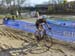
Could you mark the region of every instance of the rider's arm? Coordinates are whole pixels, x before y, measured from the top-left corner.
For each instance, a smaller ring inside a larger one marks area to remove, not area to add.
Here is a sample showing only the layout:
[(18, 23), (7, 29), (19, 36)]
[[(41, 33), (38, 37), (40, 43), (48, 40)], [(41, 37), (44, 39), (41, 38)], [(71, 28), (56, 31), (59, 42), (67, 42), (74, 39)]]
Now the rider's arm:
[(45, 23), (49, 30), (51, 30), (51, 28), (46, 21)]

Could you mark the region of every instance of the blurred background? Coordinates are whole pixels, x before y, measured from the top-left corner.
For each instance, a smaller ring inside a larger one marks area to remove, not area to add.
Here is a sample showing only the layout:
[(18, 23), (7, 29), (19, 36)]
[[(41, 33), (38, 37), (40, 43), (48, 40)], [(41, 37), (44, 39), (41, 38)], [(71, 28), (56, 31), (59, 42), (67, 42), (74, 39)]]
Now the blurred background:
[(20, 18), (24, 18), (25, 16), (27, 17), (31, 17), (32, 16), (33, 17), (34, 16), (35, 18), (36, 14), (35, 16), (36, 12), (39, 12), (40, 15), (45, 15), (43, 14), (48, 15), (55, 15), (53, 14), (58, 15), (74, 15), (75, 13), (75, 0), (39, 0), (41, 1), (37, 0), (0, 0), (0, 18), (3, 18), (3, 16), (10, 16), (10, 18), (12, 14), (13, 15), (16, 17)]

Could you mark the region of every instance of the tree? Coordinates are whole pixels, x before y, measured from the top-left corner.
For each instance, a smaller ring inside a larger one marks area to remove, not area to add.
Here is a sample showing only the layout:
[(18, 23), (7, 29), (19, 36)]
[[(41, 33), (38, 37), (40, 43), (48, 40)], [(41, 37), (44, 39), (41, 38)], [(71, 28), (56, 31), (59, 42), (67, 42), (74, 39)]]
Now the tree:
[[(17, 15), (16, 10), (19, 14), (20, 17), (21, 13), (20, 15), (21, 9), (21, 5), (27, 0), (8, 0), (4, 1), (6, 2), (8, 9), (9, 10), (11, 14), (15, 14), (16, 13)], [(11, 3), (11, 2), (13, 2), (12, 6)]]
[(22, 9), (21, 5), (27, 0), (17, 0), (18, 10), (17, 11), (19, 15), (20, 17), (21, 15), (21, 11)]
[(14, 0), (7, 0), (5, 1), (8, 7), (12, 6), (11, 5), (11, 2)]
[(63, 3), (64, 4), (68, 3), (67, 2), (67, 0), (64, 0)]

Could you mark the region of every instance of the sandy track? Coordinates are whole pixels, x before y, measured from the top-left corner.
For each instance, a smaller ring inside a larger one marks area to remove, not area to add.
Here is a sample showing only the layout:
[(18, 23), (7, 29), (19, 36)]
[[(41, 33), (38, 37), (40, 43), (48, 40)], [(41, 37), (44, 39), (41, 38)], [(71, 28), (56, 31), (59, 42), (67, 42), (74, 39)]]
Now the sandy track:
[[(47, 50), (46, 47), (40, 46), (38, 45), (37, 47), (37, 44), (33, 44), (32, 42), (36, 43), (34, 42), (36, 42), (34, 37), (33, 34), (24, 32), (19, 30), (13, 29), (11, 29), (3, 25), (1, 25), (0, 28), (0, 56), (75, 56), (75, 49), (68, 46), (68, 45), (54, 44), (53, 44), (51, 48)], [(40, 44), (42, 44), (41, 42)]]

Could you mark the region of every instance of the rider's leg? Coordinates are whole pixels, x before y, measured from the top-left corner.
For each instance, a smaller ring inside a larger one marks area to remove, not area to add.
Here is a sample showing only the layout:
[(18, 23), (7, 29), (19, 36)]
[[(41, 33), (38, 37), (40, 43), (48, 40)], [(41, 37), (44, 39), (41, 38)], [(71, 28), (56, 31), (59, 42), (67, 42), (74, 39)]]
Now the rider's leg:
[(39, 28), (40, 40), (42, 40), (43, 39), (46, 32), (45, 31), (42, 24), (38, 26), (40, 27)]
[(37, 30), (35, 34), (37, 36), (35, 36), (37, 41), (40, 41), (42, 36), (41, 31), (42, 33), (43, 28), (42, 25), (38, 24), (36, 24), (36, 26)]

